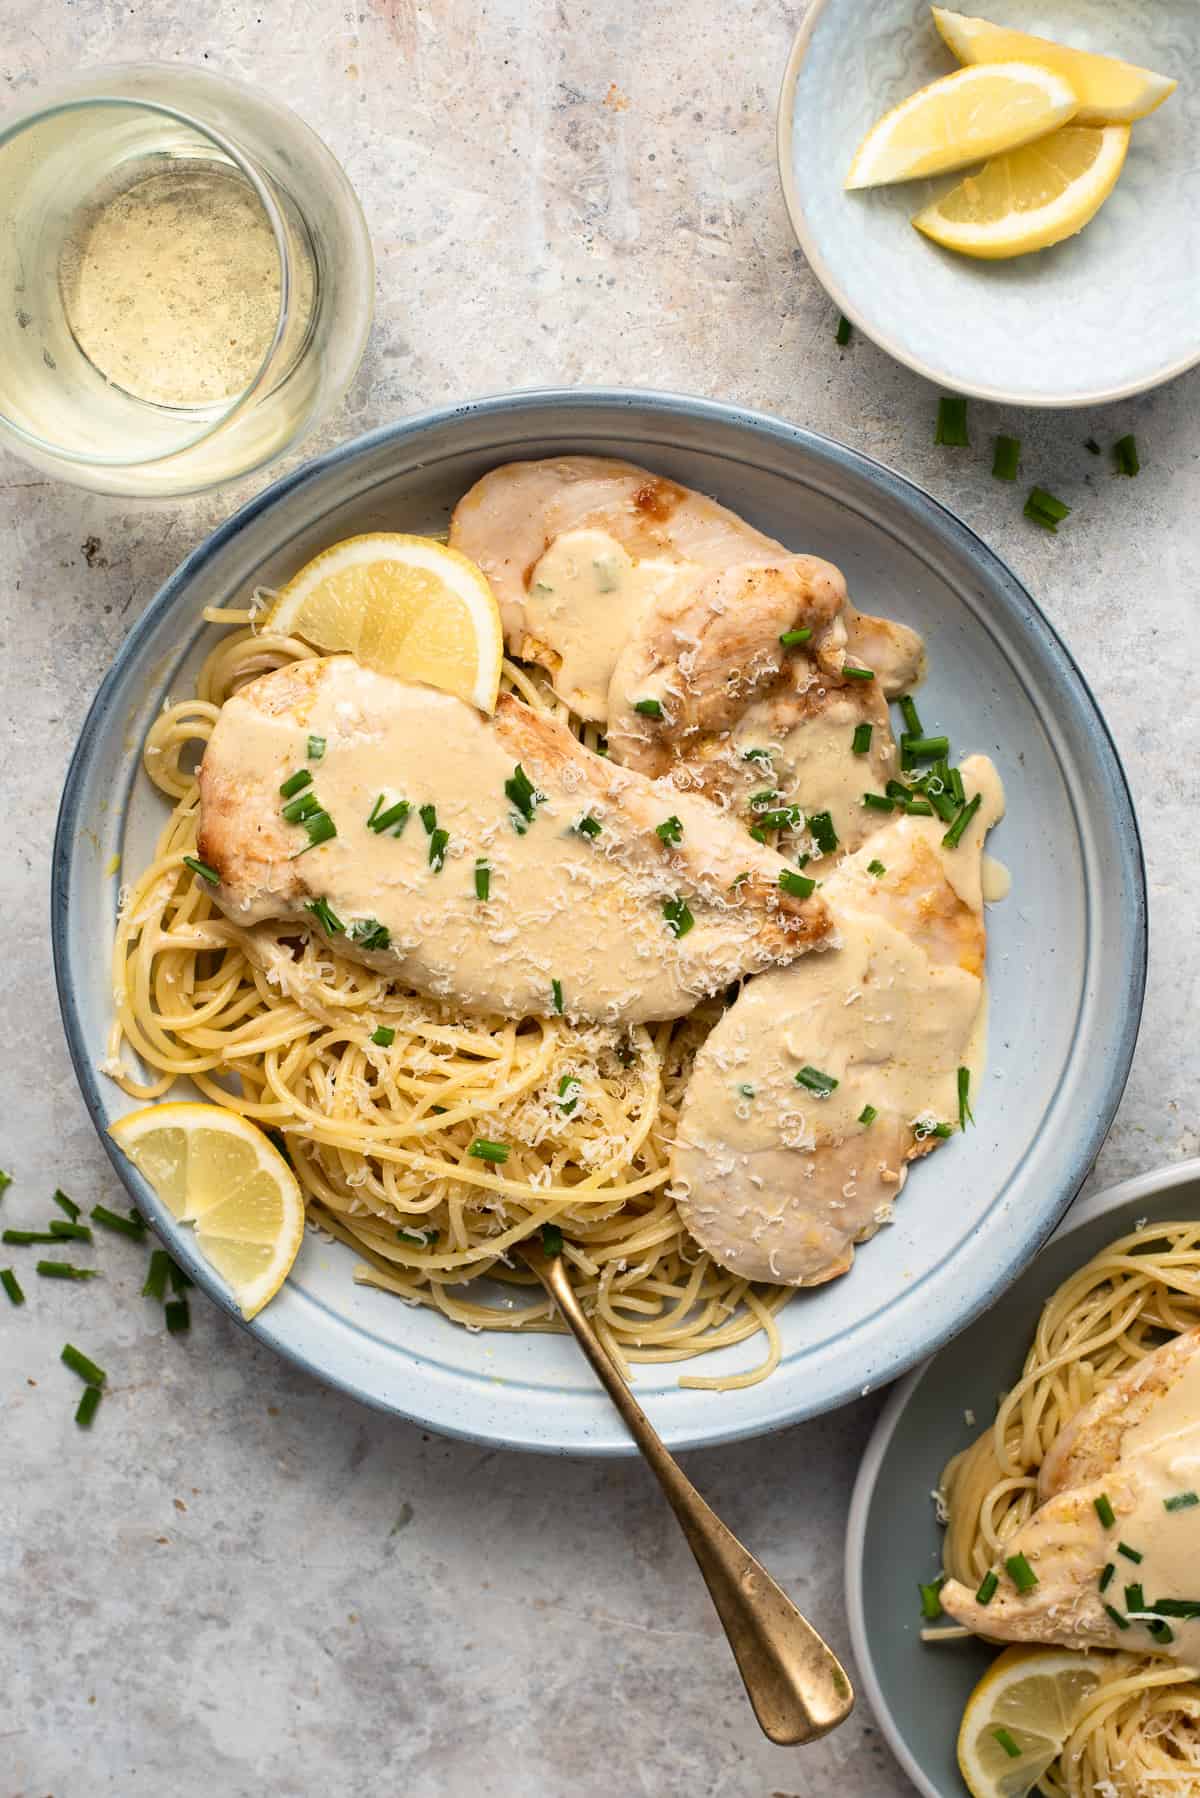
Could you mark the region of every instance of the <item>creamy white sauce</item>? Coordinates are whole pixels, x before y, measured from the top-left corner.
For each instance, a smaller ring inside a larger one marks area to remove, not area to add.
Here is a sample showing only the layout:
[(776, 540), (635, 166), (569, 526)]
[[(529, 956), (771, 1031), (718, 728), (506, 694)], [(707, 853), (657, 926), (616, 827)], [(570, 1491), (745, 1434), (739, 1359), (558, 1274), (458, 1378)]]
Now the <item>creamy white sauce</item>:
[[(1146, 1599), (1200, 1599), (1200, 1506), (1186, 1506), (1168, 1512), (1166, 1502), (1188, 1492), (1200, 1492), (1200, 1355), (1193, 1355), (1167, 1390), (1151, 1404), (1143, 1418), (1123, 1434), (1120, 1466), (1136, 1496), (1131, 1509), (1120, 1513), (1119, 1538), (1143, 1555), (1140, 1563), (1121, 1562), (1122, 1582), (1139, 1581)], [(1200, 1667), (1200, 1620), (1171, 1618), (1168, 1622), (1176, 1640), (1164, 1650), (1174, 1657)]]
[(982, 877), (983, 898), (986, 904), (999, 903), (1009, 896), (1012, 886), (1012, 873), (1005, 864), (989, 854), (983, 856)]

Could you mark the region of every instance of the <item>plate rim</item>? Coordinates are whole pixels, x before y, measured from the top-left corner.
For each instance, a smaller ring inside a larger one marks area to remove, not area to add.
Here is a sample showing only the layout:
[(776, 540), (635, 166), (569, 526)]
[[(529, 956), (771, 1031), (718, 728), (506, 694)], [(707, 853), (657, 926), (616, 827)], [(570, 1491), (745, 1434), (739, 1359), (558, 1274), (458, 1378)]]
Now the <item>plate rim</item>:
[[(877, 1675), (866, 1622), (862, 1577), (868, 1516), (885, 1456), (915, 1393), (947, 1347), (943, 1345), (895, 1385), (871, 1432), (855, 1481), (848, 1513), (844, 1560), (847, 1620), (855, 1665), (873, 1715), (888, 1742), (890, 1750), (924, 1798), (946, 1798), (945, 1790), (932, 1784), (910, 1750), (883, 1692)], [(1044, 1247), (1068, 1238), (1101, 1216), (1200, 1179), (1200, 1156), (1194, 1156), (1134, 1175), (1087, 1196), (1063, 1218)]]
[[(1014, 571), (965, 521), (907, 476), (859, 450), (770, 414), (696, 396), (644, 388), (523, 389), (434, 408), (361, 434), (302, 464), (247, 500), (200, 542), (165, 580), (119, 645), (85, 716), (65, 777), (51, 852), (51, 941), (57, 996), (72, 1065), (90, 1119), (120, 1181), (140, 1200), (129, 1168), (108, 1135), (99, 1077), (87, 1045), (68, 952), (72, 898), (68, 876), (79, 826), (83, 779), (94, 743), (104, 729), (128, 663), (206, 565), (263, 513), (326, 478), (331, 472), (383, 446), (401, 448), (431, 431), (463, 421), (496, 419), (511, 427), (524, 413), (561, 408), (582, 409), (577, 435), (584, 437), (591, 421), (640, 407), (687, 425), (707, 419), (812, 452), (818, 463), (850, 470), (923, 511), (940, 538), (989, 570), (989, 575), (1020, 597), (1027, 624), (1070, 673), (1091, 727), (1111, 760), (1118, 836), (1124, 846), (1135, 909), (1120, 1031), (1100, 1105), (1081, 1134), (1073, 1173), (1053, 1208), (1026, 1238), (1011, 1277), (1040, 1249), (1085, 1180), (1125, 1089), (1138, 1032), (1147, 976), (1147, 891), (1142, 844), (1127, 777), (1104, 716), (1074, 656)], [(351, 1376), (320, 1365), (272, 1332), (268, 1318), (246, 1321), (184, 1232), (170, 1248), (194, 1279), (233, 1321), (300, 1368), (364, 1403), (445, 1434), (524, 1450), (601, 1457), (637, 1454), (636, 1445), (623, 1432), (601, 1441), (579, 1432), (550, 1438), (473, 1429), (405, 1408), (394, 1396), (366, 1390)], [(813, 1407), (799, 1398), (768, 1420), (737, 1421), (715, 1413), (703, 1428), (664, 1432), (675, 1449), (714, 1446), (772, 1432), (852, 1401), (860, 1387)], [(941, 1347), (997, 1300), (1010, 1281), (990, 1284), (914, 1355), (902, 1350), (877, 1378), (884, 1384)]]
[(867, 323), (857, 306), (830, 269), (810, 233), (792, 162), (794, 98), (801, 68), (818, 23), (831, 7), (831, 0), (812, 0), (796, 34), (784, 70), (776, 118), (776, 160), (785, 209), (794, 235), (808, 265), (827, 295), (864, 335), (895, 360), (936, 385), (967, 396), (999, 404), (1051, 410), (1073, 410), (1120, 401), (1154, 389), (1175, 379), (1200, 363), (1200, 333), (1193, 349), (1177, 360), (1145, 376), (1120, 385), (1078, 391), (1067, 396), (1049, 397), (1034, 390), (1012, 389), (948, 378), (945, 372), (902, 347), (874, 322)]

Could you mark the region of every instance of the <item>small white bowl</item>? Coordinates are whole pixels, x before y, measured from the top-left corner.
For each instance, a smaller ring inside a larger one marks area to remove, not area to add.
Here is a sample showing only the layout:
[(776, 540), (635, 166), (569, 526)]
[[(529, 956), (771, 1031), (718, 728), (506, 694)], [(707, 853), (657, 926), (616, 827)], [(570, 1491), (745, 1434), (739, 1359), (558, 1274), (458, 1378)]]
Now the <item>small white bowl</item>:
[(1135, 124), (1126, 164), (1113, 194), (1082, 233), (1053, 248), (1003, 262), (980, 261), (938, 248), (911, 228), (912, 214), (960, 179), (955, 176), (847, 193), (842, 185), (854, 151), (872, 124), (907, 95), (957, 66), (938, 35), (924, 0), (813, 0), (789, 57), (778, 114), (778, 153), (785, 200), (797, 238), (813, 271), (844, 315), (896, 359), (950, 390), (1008, 404), (1062, 408), (1110, 402), (1158, 385), (1200, 361), (1200, 229), (1196, 146), (1200, 141), (1200, 9), (1195, 0), (1061, 0), (1052, 8), (1031, 0), (962, 0), (963, 11), (982, 11), (1000, 23), (1175, 74), (1181, 85), (1155, 113)]

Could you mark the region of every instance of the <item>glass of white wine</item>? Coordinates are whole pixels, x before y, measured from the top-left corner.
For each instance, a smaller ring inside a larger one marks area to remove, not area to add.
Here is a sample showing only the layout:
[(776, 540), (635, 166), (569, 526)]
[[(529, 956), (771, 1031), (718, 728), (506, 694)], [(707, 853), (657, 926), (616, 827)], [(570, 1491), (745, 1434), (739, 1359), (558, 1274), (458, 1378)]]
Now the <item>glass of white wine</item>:
[(196, 492), (260, 467), (293, 445), (344, 393), (365, 347), (372, 311), (375, 268), (365, 222), (348, 179), (329, 151), (294, 113), (244, 86), (202, 71), (145, 65), (91, 71), (47, 93), (36, 111), (0, 125), (0, 442), (49, 473), (104, 492), (151, 497)]

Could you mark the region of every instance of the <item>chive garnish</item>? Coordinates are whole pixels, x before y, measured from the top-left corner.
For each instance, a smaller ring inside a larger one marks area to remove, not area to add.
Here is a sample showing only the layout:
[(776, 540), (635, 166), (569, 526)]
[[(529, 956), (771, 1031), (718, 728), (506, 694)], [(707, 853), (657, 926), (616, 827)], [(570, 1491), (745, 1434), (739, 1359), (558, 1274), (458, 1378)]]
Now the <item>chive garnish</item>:
[(838, 839), (829, 811), (810, 813), (807, 821), (809, 830), (818, 848), (824, 853), (833, 853), (838, 848)]
[(912, 799), (904, 801), (902, 808), (906, 815), (927, 816), (933, 816), (933, 807), (929, 801), (922, 799)]
[(877, 1109), (873, 1105), (867, 1104), (859, 1115), (857, 1121), (865, 1127), (869, 1127), (874, 1122), (878, 1115)]
[(990, 1603), (998, 1587), (999, 1581), (997, 1573), (993, 1570), (989, 1570), (985, 1575), (976, 1593), (976, 1600), (980, 1605), (985, 1606)]
[(355, 921), (349, 932), (350, 938), (363, 949), (369, 951), (381, 951), (389, 948), (391, 942), (389, 929), (374, 918), (364, 918)]
[(1190, 1489), (1163, 1501), (1165, 1511), (1174, 1512), (1200, 1505), (1200, 1494)]
[(991, 1734), (1009, 1758), (1019, 1758), (1021, 1754), (1021, 1749), (1008, 1729), (1004, 1727), (999, 1727), (992, 1730)]
[(969, 1101), (969, 1095), (971, 1075), (970, 1069), (964, 1066), (957, 1069), (957, 1087), (959, 1126), (960, 1130), (965, 1130), (968, 1122), (974, 1123), (973, 1113)]
[(368, 828), (372, 828), (384, 801), (384, 793), (379, 793), (376, 798), (366, 822)]
[(748, 833), (752, 839), (761, 844), (765, 844), (766, 840), (766, 833), (764, 829), (757, 825), (749, 828)]
[(756, 1095), (756, 1089), (752, 1084), (746, 1083), (741, 1083), (737, 1086), (737, 1090), (740, 1096), (748, 1100), (753, 1099)]
[(179, 1298), (167, 1302), (164, 1307), (164, 1316), (167, 1332), (173, 1334), (187, 1332), (190, 1328), (190, 1308), (186, 1298)]
[(1130, 1626), (1129, 1621), (1117, 1610), (1111, 1604), (1106, 1603), (1102, 1606), (1112, 1622), (1121, 1630), (1127, 1630)]
[(505, 793), (526, 823), (532, 822), (537, 805), (545, 796), (538, 791), (529, 780), (520, 763), (515, 766), (513, 774), (505, 783)]
[[(757, 841), (765, 841), (764, 832), (770, 830), (795, 829), (802, 823), (804, 816), (802, 808), (796, 805), (790, 805), (757, 813)], [(756, 834), (753, 828), (750, 833), (753, 838)]]
[(841, 672), (844, 678), (859, 681), (873, 681), (875, 677), (874, 671), (860, 666), (843, 665)]
[(307, 741), (307, 756), (310, 761), (320, 761), (324, 757), (326, 749), (326, 739), (322, 736), (310, 734)]
[(840, 1085), (837, 1078), (806, 1063), (795, 1075), (795, 1083), (805, 1088), (820, 1098), (826, 1098)]
[(951, 795), (959, 806), (965, 802), (965, 791), (960, 770), (956, 767), (949, 767), (948, 772)]
[(490, 863), (484, 858), (478, 858), (475, 863), (474, 874), (474, 888), (477, 901), (488, 901), (490, 894)]
[(939, 398), (935, 436), (935, 444), (951, 447), (965, 447), (970, 445), (967, 430), (967, 400), (964, 396), (946, 395)]
[(682, 823), (676, 815), (671, 815), (656, 826), (655, 833), (665, 844), (675, 845), (681, 841), (683, 833)]
[(1071, 509), (1046, 490), (1035, 486), (1031, 490), (1024, 507), (1024, 516), (1051, 532), (1057, 532), (1058, 524), (1069, 516)]
[(994, 440), (995, 446), (992, 473), (994, 478), (1011, 482), (1016, 480), (1019, 466), (1020, 448), (1019, 439), (999, 433)]
[(835, 334), (835, 341), (839, 346), (844, 347), (850, 342), (852, 328), (851, 324), (846, 315), (840, 315)]
[(1185, 1619), (1200, 1618), (1200, 1599), (1159, 1599), (1147, 1608), (1162, 1615)]
[(291, 859), (295, 859), (309, 850), (337, 836), (336, 826), (328, 813), (321, 809), (302, 821), (309, 839), (306, 846), (294, 854)]
[(962, 806), (953, 822), (942, 838), (943, 845), (948, 848), (958, 847), (963, 835), (982, 803), (982, 795), (977, 793), (970, 802)]
[(932, 736), (913, 735), (905, 732), (901, 738), (901, 748), (913, 762), (920, 761), (935, 761), (948, 756), (950, 746), (948, 737), (944, 735)]
[(750, 876), (748, 871), (742, 871), (730, 884), (730, 891), (736, 890), (749, 881)]
[(324, 930), (329, 934), (344, 933), (344, 926), (325, 898), (319, 898), (306, 903), (305, 909), (312, 913)]
[(474, 1139), (468, 1150), (469, 1156), (494, 1164), (501, 1164), (507, 1161), (510, 1151), (507, 1145), (483, 1139)]
[(556, 1224), (548, 1223), (541, 1227), (541, 1245), (544, 1254), (549, 1257), (556, 1257), (561, 1255), (563, 1251), (563, 1238), (561, 1229)]
[(633, 703), (635, 712), (650, 718), (659, 719), (663, 718), (663, 708), (660, 701), (654, 698), (644, 698)]
[(599, 821), (590, 815), (584, 815), (576, 824), (574, 828), (580, 834), (593, 839), (601, 833), (603, 828)]
[(769, 749), (762, 747), (755, 747), (742, 751), (742, 760), (763, 762), (769, 765), (771, 761), (771, 755)]
[(1152, 1638), (1160, 1645), (1167, 1645), (1174, 1641), (1174, 1632), (1166, 1622), (1159, 1618), (1152, 1622), (1148, 1622), (1146, 1626)]
[(193, 1279), (173, 1260), (169, 1260), (169, 1277), (172, 1290), (177, 1294), (181, 1294), (194, 1286)]
[(814, 892), (816, 884), (815, 880), (786, 868), (779, 874), (779, 885), (782, 891), (797, 899), (806, 899)]
[(279, 791), (282, 797), (289, 800), (311, 784), (312, 780), (312, 773), (307, 769), (298, 769), (280, 784)]
[(1024, 1594), (1034, 1589), (1039, 1582), (1037, 1576), (1023, 1553), (1006, 1558), (1005, 1566), (1011, 1579), (1019, 1592)]
[(890, 813), (895, 809), (895, 801), (888, 796), (872, 792), (862, 794), (862, 807)]
[(751, 795), (749, 801), (750, 810), (758, 815), (773, 808), (772, 803), (779, 797), (777, 788), (763, 789)]
[(0, 1238), (3, 1243), (15, 1246), (27, 1246), (38, 1244), (54, 1243), (58, 1239), (51, 1231), (42, 1232), (11, 1228), (4, 1230)]
[(671, 934), (678, 940), (691, 930), (695, 921), (692, 912), (683, 898), (677, 897), (664, 903), (662, 909), (664, 919)]
[(868, 865), (867, 872), (877, 878), (882, 877), (886, 872), (886, 866), (877, 859), (873, 859)]
[(96, 1386), (103, 1385), (106, 1379), (106, 1372), (88, 1357), (69, 1343), (62, 1348), (60, 1359), (87, 1383)]
[(378, 808), (383, 797), (381, 794), (368, 821), (368, 826), (377, 836), (397, 825), (395, 836), (401, 836), (411, 811), (411, 805), (409, 801), (401, 799), (380, 812)]
[(911, 697), (906, 695), (899, 699), (898, 704), (904, 721), (907, 734), (920, 737), (923, 733), (921, 721), (915, 703)]
[(563, 1015), (563, 990), (561, 981), (556, 978), (551, 981), (551, 987), (553, 1011), (558, 1015)]
[(429, 1247), (432, 1241), (436, 1239), (436, 1231), (431, 1237), (406, 1230), (402, 1228), (397, 1228), (395, 1233), (398, 1240), (410, 1243), (423, 1248)]
[(151, 1253), (148, 1273), (142, 1289), (142, 1295), (160, 1301), (164, 1300), (170, 1264), (170, 1258), (165, 1250), (157, 1249)]
[(208, 864), (193, 856), (185, 855), (182, 859), (184, 865), (198, 877), (210, 885), (219, 885), (221, 878), (217, 871)]
[(927, 791), (927, 798), (937, 816), (945, 823), (951, 823), (956, 815), (958, 808), (954, 801), (947, 792), (934, 790), (931, 786)]
[(0, 1169), (0, 1197), (12, 1183), (12, 1176)]
[(953, 1126), (943, 1122), (935, 1124), (928, 1134), (939, 1140), (944, 1140), (949, 1138), (953, 1133)]
[(76, 1240), (90, 1242), (94, 1239), (90, 1228), (83, 1224), (63, 1219), (52, 1220), (49, 1228), (51, 1236), (54, 1240)]
[[(427, 803), (419, 807), (419, 815), (428, 835), (432, 836), (437, 827), (437, 813), (435, 805)], [(508, 788), (511, 783), (506, 783), (506, 793)], [(517, 773), (521, 772), (518, 764)], [(530, 811), (526, 816), (532, 816)]]
[(1115, 1574), (1115, 1564), (1112, 1562), (1108, 1562), (1103, 1569), (1099, 1579), (1099, 1590), (1102, 1594), (1106, 1590)]
[(1135, 438), (1133, 434), (1127, 434), (1115, 442), (1113, 446), (1114, 455), (1118, 471), (1125, 476), (1133, 477), (1139, 473), (1140, 462)]
[(14, 1272), (10, 1269), (0, 1270), (0, 1282), (13, 1305), (22, 1305), (25, 1301), (25, 1296)]
[(96, 1270), (82, 1268), (69, 1263), (47, 1260), (41, 1260), (36, 1263), (36, 1272), (43, 1277), (80, 1281), (86, 1281), (100, 1276)]
[(1140, 1564), (1144, 1558), (1143, 1554), (1123, 1542), (1118, 1542), (1118, 1552), (1125, 1558), (1135, 1564)]
[(1145, 1608), (1145, 1599), (1143, 1587), (1139, 1581), (1125, 1586), (1124, 1591), (1126, 1612), (1142, 1612)]
[(943, 1613), (940, 1598), (940, 1590), (945, 1581), (945, 1575), (930, 1583), (917, 1583), (920, 1596), (922, 1617), (930, 1621), (935, 1620)]
[(55, 1189), (52, 1199), (72, 1222), (78, 1220), (81, 1208), (67, 1195), (60, 1189)]
[(433, 831), (430, 837), (428, 855), (428, 864), (436, 872), (440, 872), (444, 865), (446, 851), (450, 838), (448, 830), (440, 828)]
[(564, 1115), (571, 1115), (576, 1108), (582, 1091), (581, 1084), (576, 1077), (565, 1073), (561, 1078), (558, 1087), (559, 1106)]
[(798, 647), (810, 641), (813, 635), (813, 627), (799, 627), (781, 633), (779, 638), (780, 644), (786, 648)]
[(393, 1044), (396, 1032), (394, 1028), (380, 1025), (371, 1033), (370, 1040), (373, 1044), (383, 1047), (389, 1047)]
[(310, 789), (290, 800), (281, 809), (281, 815), (285, 822), (292, 824), (302, 823), (307, 819), (320, 813), (322, 809), (314, 791)]
[(77, 1426), (85, 1428), (90, 1427), (100, 1403), (102, 1395), (100, 1387), (93, 1385), (88, 1385), (81, 1397), (74, 1415), (74, 1420)]
[(873, 732), (873, 726), (869, 723), (861, 723), (855, 727), (852, 738), (852, 753), (859, 755), (867, 754), (870, 750)]

